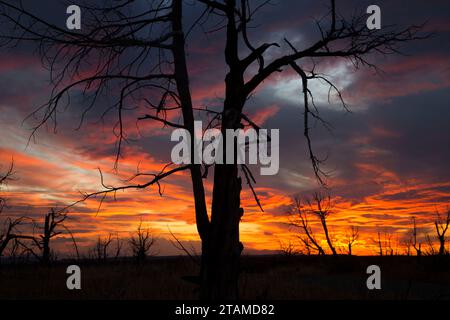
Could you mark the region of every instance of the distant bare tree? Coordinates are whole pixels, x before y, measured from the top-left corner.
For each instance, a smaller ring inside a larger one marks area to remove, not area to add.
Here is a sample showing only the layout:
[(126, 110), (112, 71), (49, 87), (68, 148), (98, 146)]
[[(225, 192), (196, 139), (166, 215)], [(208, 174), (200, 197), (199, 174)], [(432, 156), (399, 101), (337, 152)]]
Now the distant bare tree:
[(280, 252), (284, 255), (288, 257), (290, 257), (298, 254), (302, 252), (300, 251), (292, 240), (293, 239), (289, 239), (286, 241), (279, 241)]
[(95, 260), (101, 261), (105, 261), (109, 259), (107, 258), (113, 257), (114, 259), (118, 259), (122, 251), (123, 243), (118, 234), (116, 235), (115, 240), (116, 244), (113, 255), (111, 252), (111, 247), (114, 240), (112, 232), (106, 238), (98, 237), (93, 252)]
[[(17, 228), (23, 223), (26, 218), (25, 217), (13, 218), (7, 217), (3, 222), (3, 226), (0, 230), (0, 257), (3, 255), (10, 242), (13, 241), (16, 246), (19, 239), (25, 239), (30, 237), (22, 235), (18, 232)], [(14, 164), (12, 161), (6, 172), (0, 174), (0, 191), (4, 185), (8, 182), (12, 180)], [(0, 215), (2, 212), (6, 205), (6, 199), (0, 195)]]
[(392, 235), (386, 232), (382, 233), (379, 230), (377, 233), (377, 238), (378, 239), (374, 240), (377, 245), (378, 249), (378, 254), (381, 256), (385, 256), (383, 255), (389, 256), (387, 255), (392, 256), (395, 254), (399, 254), (398, 247), (398, 238), (395, 244), (395, 249), (393, 248), (392, 239)]
[(436, 231), (438, 240), (440, 245), (438, 254), (441, 255), (441, 256), (447, 254), (445, 246), (446, 239), (445, 236), (450, 224), (450, 208), (447, 208), (447, 213), (445, 218), (442, 218), (439, 212), (437, 210), (436, 215), (435, 227)]
[(412, 245), (416, 252), (416, 254), (419, 258), (422, 254), (422, 247), (421, 249), (422, 244), (418, 241), (417, 236), (417, 231), (416, 218), (414, 217), (412, 217), (413, 223), (413, 230), (412, 241)]
[(411, 238), (408, 239), (404, 241), (403, 242), (403, 246), (405, 247), (405, 251), (404, 251), (406, 256), (411, 256), (411, 252), (412, 242)]
[(429, 234), (427, 234), (425, 235), (426, 241), (428, 248), (426, 251), (426, 255), (436, 255), (437, 253), (436, 248), (435, 250), (434, 244), (432, 238)]
[(359, 237), (359, 228), (354, 226), (351, 226), (349, 230), (347, 230), (346, 235), (346, 241), (348, 249), (348, 255), (352, 256), (352, 250), (353, 246), (357, 241)]
[(51, 239), (57, 236), (63, 232), (56, 231), (57, 227), (63, 223), (67, 217), (66, 213), (56, 212), (52, 208), (49, 213), (45, 215), (44, 222), (44, 231), (41, 236), (42, 254), (42, 261), (49, 264), (51, 256), (50, 243)]
[(334, 256), (338, 254), (337, 253), (330, 236), (327, 224), (327, 219), (333, 211), (334, 204), (333, 203), (330, 196), (323, 196), (319, 191), (313, 194), (312, 200), (308, 200), (309, 210), (313, 214), (318, 217), (321, 223), (327, 243)]
[[(45, 214), (44, 219), (44, 223), (42, 227), (37, 228), (42, 229), (42, 233), (35, 237), (29, 237), (32, 241), (31, 247), (23, 243), (21, 244), (31, 253), (37, 258), (44, 264), (50, 264), (50, 263), (54, 257), (51, 248), (50, 244), (52, 239), (56, 237), (62, 233), (62, 231), (58, 231), (59, 228), (63, 228), (63, 224), (67, 217), (67, 213), (62, 211), (56, 211), (52, 208), (49, 213)], [(34, 249), (33, 250), (33, 245), (39, 249), (40, 254), (36, 253)]]
[(123, 242), (121, 238), (120, 239), (118, 234), (116, 234), (116, 238), (115, 240), (116, 244), (115, 249), (114, 258), (117, 259), (119, 258), (122, 252), (123, 244)]
[(289, 225), (299, 228), (303, 230), (304, 234), (305, 235), (299, 236), (299, 240), (304, 244), (307, 251), (309, 252), (313, 251), (318, 253), (320, 255), (324, 255), (326, 254), (324, 250), (321, 246), (318, 241), (315, 237), (314, 233), (309, 224), (308, 216), (309, 212), (308, 210), (299, 198), (295, 198), (295, 207), (296, 213), (293, 219), (292, 217)]
[(393, 256), (394, 254), (394, 250), (392, 247), (392, 234), (386, 233), (384, 233), (384, 241), (385, 255)]
[(16, 228), (23, 222), (23, 218), (15, 219), (7, 218), (4, 224), (3, 230), (0, 230), (0, 257), (4, 255), (3, 254), (5, 250), (10, 242), (19, 238), (23, 237), (15, 232)]
[(306, 255), (310, 256), (312, 253), (310, 242), (311, 241), (307, 238), (306, 238), (302, 240), (305, 240), (303, 241), (301, 240), (304, 245), (305, 249), (305, 251)]
[[(12, 161), (9, 167), (5, 173), (0, 173), (0, 191), (2, 190), (2, 186), (12, 179), (13, 173), (13, 169), (14, 165)], [(0, 212), (1, 214), (3, 210), (5, 205), (6, 205), (6, 202), (5, 197), (4, 199), (0, 193)]]
[(142, 223), (141, 221), (134, 235), (130, 238), (129, 242), (132, 250), (133, 255), (138, 262), (143, 262), (150, 254), (151, 249), (154, 245), (156, 240), (152, 235), (150, 229), (142, 227)]
[[(5, 230), (4, 231), (0, 230), (0, 257), (2, 256), (3, 252), (7, 246), (9, 242), (13, 239), (12, 234), (13, 230), (18, 223), (14, 223), (14, 222), (10, 220), (6, 222)], [(13, 166), (12, 164), (9, 169), (8, 169), (6, 173), (0, 174), (0, 190), (1, 192), (1, 188), (10, 178), (12, 174)], [(0, 214), (1, 214), (5, 205), (6, 201), (0, 194)]]
[(381, 239), (381, 233), (379, 232), (376, 234), (378, 235), (377, 242), (379, 254), (381, 256), (383, 256), (383, 245)]

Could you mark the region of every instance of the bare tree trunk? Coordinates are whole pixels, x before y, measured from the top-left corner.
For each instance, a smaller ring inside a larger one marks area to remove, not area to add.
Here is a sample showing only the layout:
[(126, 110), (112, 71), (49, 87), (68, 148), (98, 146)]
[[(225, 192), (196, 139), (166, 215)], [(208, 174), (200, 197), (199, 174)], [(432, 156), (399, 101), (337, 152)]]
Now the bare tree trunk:
[(379, 254), (381, 256), (383, 256), (383, 250), (382, 245), (380, 232), (378, 232), (378, 238)]
[[(238, 175), (238, 168), (236, 162), (236, 141), (234, 141), (234, 164), (215, 165), (213, 199), (211, 217), (211, 227), (203, 277), (204, 285), (202, 289), (202, 296), (211, 299), (238, 299), (239, 262), (243, 246), (239, 238), (239, 224), (244, 211), (240, 206), (240, 197), (242, 182)], [(225, 130), (230, 129), (235, 130), (241, 128), (241, 114), (245, 102), (244, 93), (244, 77), (238, 54), (238, 32), (236, 28), (235, 13), (235, 0), (230, 0), (225, 3), (227, 7), (227, 38), (225, 50), (225, 57), (229, 70), (225, 80), (226, 88), (224, 107), (222, 116), (223, 146), (231, 142), (226, 140)], [(227, 160), (227, 150), (224, 146), (223, 158)]]
[(435, 226), (438, 240), (439, 240), (440, 246), (438, 255), (442, 256), (446, 254), (445, 242), (446, 242), (445, 236), (448, 229), (450, 225), (450, 209), (447, 209), (447, 215), (445, 219), (441, 221), (441, 219), (439, 214), (437, 211), (437, 218), (435, 222)]
[(237, 166), (233, 165), (221, 165), (215, 167), (214, 187), (210, 237), (205, 249), (204, 256), (202, 263), (203, 270), (202, 281), (202, 290), (201, 294), (202, 298), (213, 299), (237, 299), (238, 295), (239, 260), (243, 246), (239, 240), (239, 224), (243, 211), (240, 206), (241, 179), (237, 177)]
[(421, 244), (422, 243), (418, 243), (417, 236), (417, 229), (416, 220), (414, 216), (413, 219), (413, 248), (415, 249), (417, 257), (419, 257), (422, 255)]
[[(243, 211), (240, 207), (241, 180), (238, 176), (238, 168), (236, 164), (215, 165), (212, 211), (210, 223), (207, 213), (203, 182), (199, 165), (192, 165), (191, 172), (195, 202), (197, 227), (202, 243), (202, 257), (200, 281), (200, 294), (202, 299), (237, 299), (238, 292), (239, 261), (243, 246), (239, 240), (239, 224)], [(230, 69), (226, 82), (226, 97), (224, 105), (224, 113), (222, 121), (222, 130), (231, 129), (236, 129), (240, 127), (240, 117), (244, 102), (242, 98), (244, 82), (242, 69), (239, 63), (237, 41), (237, 31), (235, 26), (234, 11), (230, 10), (227, 36), (226, 59)], [(189, 90), (189, 79), (186, 65), (184, 36), (182, 30), (182, 0), (173, 0), (174, 55), (175, 65), (175, 77), (182, 106), (184, 124), (188, 131), (194, 136), (194, 121), (191, 96)], [(234, 1), (230, 1), (229, 7), (234, 9)], [(227, 154), (224, 149), (224, 160)]]
[(50, 223), (50, 217), (51, 213), (49, 213), (45, 215), (44, 229), (44, 233), (42, 237), (42, 263), (45, 264), (49, 264), (50, 262), (50, 240), (51, 236)]
[(445, 255), (446, 250), (445, 249), (445, 238), (443, 237), (439, 237), (440, 248), (439, 249), (438, 255), (442, 256)]
[(327, 243), (329, 247), (332, 252), (333, 256), (337, 256), (337, 254), (336, 250), (333, 245), (329, 235), (328, 229), (326, 224), (326, 220), (324, 217), (320, 217), (321, 223), (323, 227), (323, 228)]
[[(220, 246), (217, 242), (221, 240), (217, 235), (214, 237), (215, 241), (210, 240), (211, 228), (207, 212), (205, 194), (200, 165), (194, 164), (194, 155), (191, 151), (191, 163), (193, 164), (190, 170), (194, 197), (197, 229), (199, 233), (202, 243), (202, 255), (200, 277), (200, 297), (203, 299), (210, 299), (222, 296), (223, 289), (220, 287), (220, 283), (225, 283), (221, 279), (225, 275), (218, 269), (223, 261), (216, 256)], [(189, 88), (189, 79), (187, 67), (185, 48), (185, 42), (182, 24), (182, 0), (174, 0), (172, 4), (173, 29), (174, 33), (173, 49), (175, 73), (175, 80), (177, 84), (177, 88), (182, 107), (183, 121), (186, 128), (194, 138), (194, 120), (192, 100)], [(213, 210), (212, 215), (216, 215), (217, 210)], [(191, 150), (193, 150), (193, 139), (192, 139)]]
[[(241, 179), (238, 175), (238, 167), (235, 159), (234, 164), (215, 164), (212, 209), (210, 231), (207, 243), (203, 247), (204, 251), (201, 297), (209, 299), (238, 299), (238, 292), (239, 262), (243, 246), (239, 238), (239, 224), (244, 211), (240, 206), (240, 196), (242, 185)], [(222, 126), (225, 147), (227, 144), (225, 130), (230, 129), (236, 129), (240, 127), (240, 115), (242, 111), (243, 103), (239, 98), (239, 92), (243, 79), (241, 72), (235, 72), (234, 65), (230, 65), (231, 70), (226, 79), (227, 92), (224, 107)], [(234, 141), (234, 155), (236, 158), (236, 141)], [(224, 148), (224, 159), (226, 159), (226, 148)], [(229, 48), (225, 51), (229, 54)]]

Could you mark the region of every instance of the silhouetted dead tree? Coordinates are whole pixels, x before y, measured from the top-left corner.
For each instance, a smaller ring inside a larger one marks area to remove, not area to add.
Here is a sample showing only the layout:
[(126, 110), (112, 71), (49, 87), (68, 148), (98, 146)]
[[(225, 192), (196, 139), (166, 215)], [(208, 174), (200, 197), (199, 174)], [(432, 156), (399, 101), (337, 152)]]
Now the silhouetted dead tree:
[(392, 239), (392, 235), (386, 232), (382, 234), (381, 232), (377, 232), (377, 239), (373, 241), (375, 241), (377, 245), (378, 249), (378, 254), (381, 256), (392, 256), (399, 253), (398, 248), (398, 241), (395, 242), (395, 249), (393, 246)]
[(414, 217), (412, 218), (413, 222), (413, 228), (412, 241), (412, 245), (416, 252), (416, 254), (419, 258), (422, 254), (422, 244), (418, 241), (417, 236), (417, 231), (416, 218)]
[(64, 222), (67, 217), (67, 215), (63, 213), (56, 213), (52, 208), (50, 213), (46, 214), (44, 220), (44, 227), (43, 234), (39, 236), (41, 237), (42, 261), (45, 263), (49, 263), (51, 258), (50, 242), (52, 238), (57, 236), (62, 233), (55, 229)]
[[(0, 171), (0, 191), (2, 191), (2, 187), (9, 181), (12, 179), (13, 173), (14, 164), (12, 161), (9, 167), (6, 172), (2, 173)], [(0, 193), (0, 214), (1, 214), (6, 204), (6, 200)]]
[(99, 261), (105, 261), (108, 259), (109, 255), (109, 246), (111, 245), (112, 241), (112, 235), (111, 233), (105, 238), (103, 238), (99, 236), (95, 245), (94, 252), (94, 258)]
[(428, 249), (426, 251), (426, 255), (431, 256), (433, 256), (437, 254), (437, 252), (434, 246), (434, 244), (432, 238), (429, 234), (427, 234), (425, 235), (427, 246), (428, 244)]
[(108, 248), (112, 241), (111, 236), (110, 234), (108, 238), (104, 239), (100, 237), (97, 238), (97, 243), (96, 243), (94, 251), (94, 255), (95, 259), (99, 261), (103, 261), (107, 260), (108, 256)]
[[(93, 2), (83, 6), (82, 30), (74, 32), (56, 26), (28, 11), (15, 1), (0, 0), (0, 16), (4, 33), (0, 37), (4, 45), (14, 45), (19, 42), (36, 43), (44, 62), (49, 68), (55, 88), (48, 102), (34, 114), (39, 120), (36, 129), (50, 122), (56, 125), (56, 114), (67, 106), (70, 93), (81, 88), (87, 100), (82, 118), (96, 106), (97, 98), (106, 91), (118, 93), (117, 97), (109, 94), (110, 99), (117, 100), (105, 112), (115, 111), (116, 117), (113, 131), (117, 138), (117, 162), (127, 135), (124, 113), (136, 106), (151, 110), (140, 117), (140, 121), (156, 121), (167, 127), (187, 129), (194, 136), (194, 112), (186, 58), (186, 44), (188, 31), (183, 30), (183, 0), (149, 1), (145, 7), (128, 0)], [(205, 24), (212, 15), (224, 22), (214, 30), (225, 33), (225, 61), (229, 69), (225, 79), (225, 96), (222, 110), (214, 114), (216, 124), (222, 130), (242, 128), (243, 123), (255, 124), (246, 120), (244, 109), (246, 103), (264, 81), (283, 71), (293, 70), (301, 81), (304, 133), (314, 173), (319, 181), (323, 183), (324, 172), (320, 168), (321, 161), (313, 151), (310, 127), (312, 119), (321, 121), (310, 87), (313, 80), (322, 81), (345, 103), (339, 90), (327, 76), (316, 73), (314, 66), (330, 59), (348, 59), (356, 68), (361, 66), (376, 67), (366, 58), (373, 53), (384, 54), (398, 53), (398, 44), (423, 37), (418, 34), (420, 27), (414, 26), (402, 29), (392, 26), (385, 26), (380, 30), (369, 30), (366, 26), (366, 15), (364, 11), (348, 19), (340, 16), (334, 0), (330, 0), (331, 8), (327, 18), (316, 22), (321, 35), (311, 46), (298, 48), (288, 39), (255, 45), (247, 32), (254, 17), (267, 1), (256, 2), (245, 0), (195, 0), (201, 7), (201, 14), (192, 27)], [(250, 173), (236, 164), (216, 164), (214, 168), (214, 180), (211, 212), (208, 216), (202, 178), (207, 176), (207, 166), (191, 165), (164, 168), (160, 173), (139, 173), (135, 176), (151, 180), (119, 187), (104, 186), (103, 190), (85, 196), (83, 200), (97, 196), (105, 197), (120, 190), (149, 188), (156, 185), (158, 192), (162, 180), (180, 171), (189, 171), (192, 180), (197, 228), (202, 242), (201, 297), (208, 299), (237, 299), (238, 292), (239, 261), (243, 246), (239, 238), (239, 224), (244, 211), (239, 202), (243, 178), (253, 191)], [(181, 124), (168, 121), (166, 115), (171, 112), (181, 114)], [(278, 46), (279, 54), (269, 51)], [(204, 107), (200, 112), (211, 114)], [(194, 164), (194, 151), (190, 158)]]
[(447, 208), (447, 213), (445, 218), (442, 218), (439, 212), (436, 212), (436, 220), (434, 224), (435, 226), (438, 241), (439, 240), (440, 245), (438, 254), (442, 256), (446, 254), (447, 252), (445, 246), (446, 239), (445, 236), (450, 224), (450, 208)]
[(150, 254), (150, 249), (154, 246), (156, 239), (153, 237), (149, 228), (144, 229), (141, 222), (138, 227), (134, 236), (131, 236), (129, 242), (132, 252), (132, 253), (135, 258), (137, 262), (144, 262)]
[(324, 196), (320, 193), (316, 191), (311, 199), (307, 200), (309, 208), (308, 210), (317, 217), (318, 217), (322, 226), (324, 233), (325, 238), (330, 249), (335, 257), (337, 253), (330, 236), (327, 224), (327, 219), (333, 211), (334, 205), (332, 201), (330, 196)]
[[(42, 233), (37, 236), (29, 237), (29, 239), (33, 241), (31, 245), (27, 245), (24, 243), (21, 244), (26, 247), (31, 254), (32, 254), (44, 264), (50, 264), (54, 258), (51, 248), (51, 240), (56, 237), (62, 233), (62, 231), (58, 231), (59, 228), (63, 228), (63, 224), (67, 217), (67, 213), (60, 211), (56, 211), (52, 208), (49, 213), (45, 214), (43, 226), (38, 228), (42, 230)], [(33, 247), (37, 247), (40, 253), (41, 254), (36, 253)]]
[(118, 234), (116, 234), (116, 236), (115, 243), (116, 243), (115, 247), (114, 258), (117, 259), (119, 258), (122, 252), (123, 244), (123, 242), (121, 238), (120, 239)]
[(279, 242), (280, 252), (287, 257), (291, 257), (299, 254), (302, 253), (301, 250), (298, 249), (296, 245), (292, 240), (293, 239), (287, 239), (289, 240), (285, 241), (280, 240)]
[(19, 225), (23, 222), (23, 218), (15, 219), (7, 218), (2, 229), (1, 231), (0, 229), (0, 257), (3, 256), (5, 250), (10, 242), (20, 238), (21, 238), (25, 237), (19, 234), (18, 234), (16, 230)]
[(303, 230), (304, 235), (298, 237), (300, 241), (304, 244), (305, 247), (308, 252), (316, 252), (320, 255), (325, 255), (325, 251), (319, 243), (315, 237), (314, 233), (309, 224), (308, 214), (310, 213), (307, 207), (303, 204), (301, 200), (297, 198), (295, 201), (295, 208), (296, 212), (295, 217), (291, 219), (290, 224), (295, 227), (297, 227)]
[(354, 245), (357, 241), (359, 237), (359, 228), (351, 225), (350, 230), (347, 230), (346, 235), (346, 240), (348, 251), (348, 255), (352, 256), (352, 249)]
[(377, 233), (378, 239), (377, 237), (378, 252), (380, 256), (383, 256), (383, 246), (381, 238), (381, 233), (379, 232)]
[[(0, 257), (3, 256), (6, 249), (11, 242), (13, 242), (15, 247), (17, 244), (19, 239), (28, 239), (31, 237), (19, 233), (18, 228), (26, 219), (25, 217), (20, 217), (16, 218), (6, 217), (3, 221), (3, 225), (0, 231)], [(2, 187), (6, 184), (13, 179), (14, 169), (14, 164), (12, 161), (5, 173), (0, 174), (0, 191), (2, 191)], [(0, 213), (1, 215), (6, 205), (6, 200), (0, 193)]]
[(385, 233), (385, 251), (386, 255), (394, 256), (394, 251), (392, 247), (392, 235), (387, 233)]
[[(120, 239), (118, 234), (114, 237), (113, 233), (109, 233), (107, 237), (98, 237), (95, 245), (92, 251), (93, 258), (100, 262), (104, 262), (111, 258), (118, 259), (122, 251), (123, 245), (123, 241)], [(115, 247), (112, 246), (115, 241)]]
[(404, 252), (406, 256), (411, 256), (412, 252), (411, 254), (412, 241), (410, 237), (409, 239), (408, 239), (404, 241), (403, 240), (403, 245), (405, 249), (404, 249), (405, 251)]

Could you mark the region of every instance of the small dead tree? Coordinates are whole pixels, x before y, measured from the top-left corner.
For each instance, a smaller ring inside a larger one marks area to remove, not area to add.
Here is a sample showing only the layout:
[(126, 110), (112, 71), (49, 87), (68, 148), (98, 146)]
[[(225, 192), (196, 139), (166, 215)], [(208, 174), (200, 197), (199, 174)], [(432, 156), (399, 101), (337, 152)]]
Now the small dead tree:
[(425, 253), (425, 254), (429, 256), (433, 256), (437, 254), (437, 252), (434, 246), (433, 240), (431, 236), (428, 234), (425, 235), (426, 241), (428, 248)]
[(349, 230), (347, 230), (346, 235), (346, 241), (348, 249), (348, 255), (352, 256), (352, 249), (354, 245), (357, 241), (359, 237), (359, 228), (355, 226), (351, 226)]
[(377, 245), (378, 249), (378, 252), (380, 256), (393, 256), (394, 254), (398, 254), (398, 241), (396, 242), (396, 246), (397, 250), (392, 247), (392, 235), (386, 232), (382, 234), (381, 232), (377, 232), (377, 238), (375, 241)]
[(122, 251), (123, 246), (123, 242), (121, 238), (120, 239), (118, 233), (116, 236), (116, 244), (115, 248), (114, 259), (118, 259), (119, 258)]
[[(1, 174), (0, 175), (0, 191), (2, 190), (2, 186), (3, 186), (9, 181), (12, 179), (13, 171), (13, 163), (12, 161), (10, 166), (5, 173)], [(0, 195), (0, 212), (1, 214), (6, 204), (6, 200)]]
[(113, 239), (112, 238), (112, 234), (110, 233), (106, 238), (98, 237), (97, 242), (94, 248), (94, 256), (96, 260), (101, 261), (105, 261), (108, 259), (109, 255), (109, 248), (112, 243)]
[[(0, 231), (0, 257), (2, 256), (11, 241), (15, 243), (20, 239), (25, 239), (30, 237), (19, 234), (17, 230), (18, 226), (22, 224), (26, 217), (12, 218), (7, 217), (3, 222), (4, 226)], [(14, 164), (12, 161), (9, 167), (6, 172), (0, 175), (0, 190), (8, 181), (12, 180)], [(6, 200), (0, 195), (0, 215), (2, 212), (6, 205)]]
[[(3, 252), (7, 246), (9, 242), (9, 241), (13, 240), (12, 235), (13, 230), (17, 224), (12, 221), (8, 219), (7, 219), (5, 228), (4, 232), (0, 231), (0, 257), (2, 256)], [(0, 190), (3, 185), (9, 180), (12, 174), (13, 167), (12, 165), (6, 173), (0, 175)], [(5, 205), (6, 201), (3, 197), (0, 196), (0, 214), (1, 214)]]
[(313, 231), (310, 226), (308, 216), (309, 212), (308, 210), (299, 198), (295, 198), (295, 209), (296, 211), (295, 218), (291, 218), (290, 225), (298, 228), (303, 229), (304, 235), (298, 237), (300, 241), (304, 244), (305, 247), (308, 252), (316, 252), (320, 255), (326, 255), (325, 251), (319, 243), (316, 238)]
[(386, 233), (385, 236), (386, 256), (387, 255), (393, 256), (394, 254), (394, 249), (392, 247), (392, 235)]
[(334, 204), (333, 203), (330, 196), (323, 196), (320, 192), (316, 192), (313, 196), (312, 200), (308, 200), (309, 209), (311, 213), (318, 217), (322, 226), (327, 244), (335, 257), (337, 253), (330, 236), (327, 224), (327, 219), (333, 211)]
[(284, 255), (288, 257), (291, 257), (300, 253), (302, 252), (296, 247), (296, 246), (292, 239), (287, 240), (289, 241), (279, 241), (280, 252)]
[(50, 244), (51, 240), (56, 237), (62, 233), (61, 231), (57, 231), (58, 228), (62, 226), (67, 217), (67, 213), (61, 211), (57, 212), (52, 208), (49, 213), (45, 214), (44, 221), (43, 231), (41, 235), (39, 235), (39, 240), (33, 238), (35, 244), (41, 252), (41, 255), (40, 259), (42, 263), (47, 264), (51, 262), (52, 258), (52, 254)]
[(383, 256), (383, 245), (381, 239), (381, 233), (379, 232), (377, 233), (378, 237), (377, 242), (379, 253), (380, 256)]
[(406, 256), (411, 256), (411, 252), (412, 242), (411, 238), (408, 239), (404, 241), (403, 240), (403, 245), (405, 248), (405, 250), (404, 251)]
[(419, 258), (422, 254), (422, 250), (421, 248), (422, 244), (417, 240), (417, 231), (416, 218), (414, 217), (412, 217), (413, 223), (413, 230), (412, 241), (412, 245), (416, 252), (416, 254)]
[(138, 262), (142, 262), (146, 260), (146, 259), (150, 254), (151, 249), (154, 245), (156, 240), (152, 235), (149, 228), (142, 228), (142, 221), (136, 230), (135, 235), (131, 236), (129, 241), (132, 252), (134, 256)]
[(450, 224), (450, 208), (447, 208), (447, 214), (445, 218), (442, 218), (439, 212), (437, 210), (436, 214), (435, 229), (436, 229), (437, 237), (438, 240), (440, 245), (438, 254), (442, 256), (446, 254), (447, 252), (445, 246), (446, 239), (445, 236)]
[(303, 242), (303, 243), (305, 247), (305, 251), (306, 255), (310, 256), (312, 253), (312, 252), (309, 239), (307, 238), (305, 238)]
[(5, 250), (10, 242), (16, 240), (16, 239), (24, 237), (25, 236), (20, 235), (15, 232), (16, 228), (22, 223), (23, 219), (24, 218), (22, 218), (15, 219), (7, 218), (4, 224), (4, 227), (2, 232), (0, 229), (0, 257), (4, 255), (3, 254)]

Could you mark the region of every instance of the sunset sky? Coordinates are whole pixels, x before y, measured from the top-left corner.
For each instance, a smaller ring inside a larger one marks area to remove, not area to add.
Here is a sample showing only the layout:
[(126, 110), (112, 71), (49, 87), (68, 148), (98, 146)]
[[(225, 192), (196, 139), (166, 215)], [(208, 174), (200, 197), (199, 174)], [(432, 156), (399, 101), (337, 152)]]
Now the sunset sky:
[[(345, 246), (344, 237), (350, 226), (359, 226), (360, 237), (354, 248), (355, 254), (377, 254), (375, 239), (378, 232), (391, 234), (393, 244), (403, 251), (403, 243), (411, 236), (412, 216), (417, 218), (420, 237), (435, 236), (433, 223), (436, 211), (444, 213), (450, 202), (450, 5), (449, 0), (409, 1), (392, 0), (375, 2), (382, 8), (382, 25), (398, 24), (403, 26), (428, 22), (423, 31), (436, 33), (430, 39), (409, 43), (402, 47), (403, 55), (369, 57), (383, 72), (377, 73), (370, 69), (355, 69), (349, 61), (336, 58), (323, 61), (318, 65), (319, 71), (327, 74), (342, 91), (351, 111), (347, 113), (336, 100), (327, 101), (328, 87), (320, 83), (313, 84), (311, 88), (322, 117), (333, 125), (331, 133), (317, 122), (312, 131), (313, 144), (320, 158), (328, 157), (323, 169), (331, 174), (327, 179), (330, 194), (337, 206), (329, 219), (329, 227), (337, 247)], [(35, 47), (25, 45), (0, 51), (0, 161), (2, 173), (14, 158), (15, 178), (2, 191), (9, 204), (3, 215), (31, 217), (40, 221), (51, 207), (62, 208), (82, 198), (81, 192), (93, 192), (102, 189), (98, 168), (102, 170), (106, 184), (118, 185), (137, 171), (159, 172), (170, 159), (170, 151), (174, 144), (170, 139), (171, 130), (155, 123), (136, 123), (137, 114), (128, 113), (126, 130), (129, 141), (125, 146), (116, 173), (114, 167), (116, 144), (111, 121), (98, 121), (108, 104), (105, 96), (87, 116), (81, 128), (77, 130), (84, 104), (75, 96), (70, 106), (59, 114), (57, 130), (42, 128), (33, 141), (28, 142), (35, 119), (26, 117), (48, 99), (51, 89), (48, 70), (43, 68)], [(277, 176), (259, 176), (259, 170), (253, 166), (257, 181), (256, 188), (265, 211), (261, 213), (246, 185), (242, 194), (245, 213), (241, 225), (241, 238), (248, 253), (274, 252), (279, 249), (280, 241), (298, 241), (296, 235), (299, 231), (288, 226), (294, 196), (307, 197), (319, 187), (308, 158), (303, 132), (302, 100), (299, 80), (292, 72), (276, 74), (263, 84), (248, 103), (246, 113), (259, 125), (266, 128), (280, 129), (280, 170)], [(162, 183), (163, 197), (156, 188), (118, 192), (116, 198), (108, 197), (97, 215), (99, 199), (93, 199), (69, 209), (68, 226), (86, 253), (98, 237), (113, 233), (125, 238), (143, 221), (159, 239), (157, 251), (160, 255), (181, 254), (170, 242), (170, 230), (182, 241), (198, 246), (190, 179), (184, 172), (172, 176)], [(317, 40), (318, 33), (313, 20), (326, 14), (328, 1), (279, 1), (260, 10), (249, 35), (254, 43), (281, 41), (285, 37), (292, 40), (301, 48)], [(196, 106), (221, 106), (224, 94), (224, 79), (227, 69), (223, 56), (224, 31), (206, 34), (198, 27), (190, 34), (187, 48), (193, 99)], [(56, 1), (47, 0), (38, 2), (23, 1), (32, 12), (61, 26), (65, 25), (65, 7), (55, 5)], [(363, 9), (375, 1), (342, 1), (337, 1), (340, 12), (345, 15), (357, 6)], [(56, 241), (60, 250), (70, 254), (72, 250), (70, 236), (62, 234)], [(201, 12), (202, 6), (186, 5), (187, 21), (193, 21)], [(205, 184), (208, 194), (213, 190), (210, 178)]]

